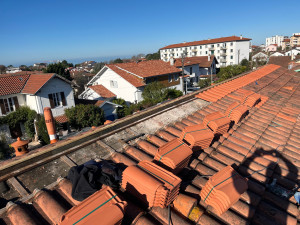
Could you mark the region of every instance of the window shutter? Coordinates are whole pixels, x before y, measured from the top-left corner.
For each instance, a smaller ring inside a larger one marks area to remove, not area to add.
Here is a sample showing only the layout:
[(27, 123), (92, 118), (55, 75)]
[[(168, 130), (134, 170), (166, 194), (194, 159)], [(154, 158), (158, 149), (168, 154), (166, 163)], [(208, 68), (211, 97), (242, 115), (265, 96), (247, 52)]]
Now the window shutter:
[(60, 92), (63, 106), (64, 106), (68, 105), (66, 103), (66, 99), (64, 93), (65, 92)]
[(53, 95), (52, 94), (48, 94), (50, 104), (51, 108), (55, 108), (53, 99)]
[(16, 111), (19, 107), (18, 99), (16, 96), (14, 97), (13, 98)]
[(6, 113), (6, 112), (3, 99), (0, 99), (0, 106), (2, 114), (3, 115), (7, 114)]

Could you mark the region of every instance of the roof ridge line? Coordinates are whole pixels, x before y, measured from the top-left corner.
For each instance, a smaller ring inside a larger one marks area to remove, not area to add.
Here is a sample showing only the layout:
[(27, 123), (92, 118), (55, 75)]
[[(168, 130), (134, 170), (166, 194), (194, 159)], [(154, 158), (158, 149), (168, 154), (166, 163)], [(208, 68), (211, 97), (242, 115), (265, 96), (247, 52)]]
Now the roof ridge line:
[(131, 72), (120, 67), (116, 65), (115, 65), (117, 68), (131, 74), (139, 78), (143, 79), (144, 78), (140, 76)]
[[(24, 89), (27, 84), (27, 83), (29, 80), (32, 74), (28, 74), (29, 76), (27, 80), (24, 84), (20, 92), (20, 94), (25, 94), (27, 93), (23, 93), (23, 91)], [(28, 73), (24, 74), (27, 75), (27, 74)]]

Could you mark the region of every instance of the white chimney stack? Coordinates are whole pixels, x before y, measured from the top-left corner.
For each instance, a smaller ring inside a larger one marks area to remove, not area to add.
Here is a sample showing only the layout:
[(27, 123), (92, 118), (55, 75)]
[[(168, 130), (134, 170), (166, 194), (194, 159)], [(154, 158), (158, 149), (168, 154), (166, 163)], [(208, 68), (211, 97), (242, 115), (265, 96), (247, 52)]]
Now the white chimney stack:
[(170, 59), (170, 65), (173, 66), (174, 64), (174, 58), (172, 56)]
[(242, 37), (244, 36), (240, 35), (240, 39), (244, 38)]

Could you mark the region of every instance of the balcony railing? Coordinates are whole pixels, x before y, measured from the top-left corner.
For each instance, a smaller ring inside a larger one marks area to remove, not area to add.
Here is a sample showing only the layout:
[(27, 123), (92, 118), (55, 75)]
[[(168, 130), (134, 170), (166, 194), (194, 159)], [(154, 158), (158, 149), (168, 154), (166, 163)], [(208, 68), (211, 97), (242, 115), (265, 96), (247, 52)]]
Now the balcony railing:
[(214, 47), (210, 47), (209, 50), (214, 50), (216, 48)]
[(219, 48), (223, 49), (227, 49), (227, 46), (222, 46)]
[(226, 59), (220, 59), (221, 64), (222, 63), (226, 63)]
[(226, 56), (227, 54), (228, 53), (224, 52), (219, 55), (223, 56)]
[(192, 49), (192, 52), (197, 52), (199, 50), (195, 49)]

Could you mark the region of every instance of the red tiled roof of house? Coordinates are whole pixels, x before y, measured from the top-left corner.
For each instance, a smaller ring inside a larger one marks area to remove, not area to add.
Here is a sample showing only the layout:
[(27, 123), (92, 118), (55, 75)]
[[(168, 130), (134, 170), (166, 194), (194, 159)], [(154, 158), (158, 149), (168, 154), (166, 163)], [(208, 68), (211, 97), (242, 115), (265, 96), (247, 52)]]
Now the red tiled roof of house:
[[(288, 68), (288, 65), (291, 61), (292, 63), (291, 56), (273, 56), (269, 58), (269, 64), (275, 64), (281, 66), (285, 68)], [(300, 59), (300, 56), (297, 56), (296, 55), (295, 60)]]
[(143, 80), (143, 79), (136, 76), (123, 70), (122, 70), (116, 66), (112, 64), (110, 65), (105, 65), (108, 67), (120, 76), (131, 84), (136, 87), (141, 87), (146, 85)]
[(92, 85), (94, 86), (89, 86), (89, 88), (90, 88), (94, 91), (99, 95), (104, 98), (109, 98), (116, 97), (116, 95), (112, 92), (102, 85)]
[(8, 95), (13, 94), (20, 93), (25, 85), (30, 76), (31, 75), (24, 75), (6, 74), (1, 74), (0, 77), (0, 96), (4, 95)]
[(116, 67), (122, 70), (122, 69), (140, 77), (144, 78), (157, 76), (166, 74), (175, 73), (181, 72), (182, 71), (173, 66), (171, 66), (169, 62), (165, 62), (161, 60), (147, 60), (149, 61), (132, 62), (128, 63), (124, 63), (112, 64)]
[(226, 42), (239, 41), (249, 41), (253, 39), (245, 38), (241, 38), (237, 36), (231, 36), (229, 37), (225, 37), (217, 38), (213, 39), (205, 40), (190, 42), (175, 44), (169, 45), (162, 48), (160, 49), (166, 49), (175, 48), (191, 46), (199, 45), (210, 44)]
[(54, 118), (57, 122), (62, 124), (63, 123), (69, 122), (68, 121), (68, 119), (66, 115), (65, 114), (58, 116), (54, 117)]
[(282, 41), (284, 42), (290, 42), (290, 39), (287, 38)]
[(34, 74), (30, 75), (30, 76), (23, 90), (22, 89), (22, 93), (29, 94), (34, 94), (46, 83), (56, 74), (53, 73), (47, 73), (43, 74)]
[[(186, 57), (184, 60), (184, 66), (188, 66), (192, 65), (199, 64), (199, 67), (203, 67), (205, 68), (210, 67), (212, 63), (215, 58), (213, 55), (211, 57), (210, 55), (210, 60), (208, 60), (208, 56), (204, 56), (190, 57)], [(174, 59), (174, 65), (177, 67), (182, 67), (182, 62), (180, 58), (178, 59)]]

